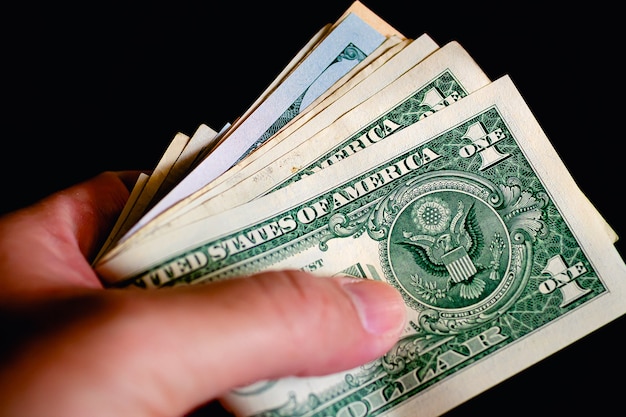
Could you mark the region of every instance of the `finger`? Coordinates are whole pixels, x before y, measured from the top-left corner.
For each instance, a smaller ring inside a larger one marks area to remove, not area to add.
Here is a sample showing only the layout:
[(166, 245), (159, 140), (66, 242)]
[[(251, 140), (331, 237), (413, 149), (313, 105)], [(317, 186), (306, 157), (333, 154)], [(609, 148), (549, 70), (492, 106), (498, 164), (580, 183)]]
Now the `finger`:
[(51, 195), (30, 206), (6, 215), (0, 221), (0, 253), (8, 254), (0, 259), (0, 271), (3, 271), (3, 287), (8, 290), (15, 289), (23, 290), (30, 289), (44, 290), (66, 285), (87, 285), (92, 287), (101, 285), (87, 260), (96, 250), (126, 202), (130, 192), (124, 182), (130, 182), (139, 172), (128, 171), (119, 173), (107, 172)]
[[(115, 305), (94, 327), (94, 320), (86, 321), (87, 332), (79, 327), (71, 330), (72, 349), (56, 349), (55, 343), (47, 341), (44, 350), (28, 354), (27, 365), (37, 372), (38, 377), (50, 381), (62, 378), (66, 386), (40, 386), (31, 380), (13, 377), (11, 385), (15, 395), (31, 394), (45, 398), (45, 406), (57, 411), (69, 409), (79, 415), (77, 396), (88, 389), (90, 410), (113, 406), (112, 415), (147, 416), (146, 409), (157, 415), (181, 415), (235, 388), (261, 380), (292, 376), (314, 376), (350, 369), (380, 356), (390, 349), (404, 326), (405, 308), (399, 293), (389, 285), (378, 281), (314, 277), (297, 271), (263, 273), (249, 278), (240, 278), (204, 285), (157, 290), (108, 290), (103, 293), (115, 294)], [(56, 356), (42, 364), (42, 357), (56, 351)], [(89, 366), (76, 367), (74, 363), (85, 363)]]
[(90, 259), (106, 237), (129, 197), (129, 193), (139, 175), (139, 171), (121, 171), (119, 172), (105, 172), (62, 193), (71, 197), (73, 201), (68, 201), (72, 205), (68, 224), (75, 224), (74, 236), (85, 258)]

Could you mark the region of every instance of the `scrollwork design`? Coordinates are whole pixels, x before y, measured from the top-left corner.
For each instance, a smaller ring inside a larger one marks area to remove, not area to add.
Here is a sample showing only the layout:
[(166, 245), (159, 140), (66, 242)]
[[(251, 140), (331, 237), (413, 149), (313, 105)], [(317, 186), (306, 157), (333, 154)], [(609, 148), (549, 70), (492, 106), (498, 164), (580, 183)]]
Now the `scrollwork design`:
[(340, 55), (338, 55), (336, 61), (340, 61), (344, 59), (349, 60), (356, 60), (361, 61), (367, 57), (362, 51), (352, 44), (349, 44), (343, 51)]
[(419, 333), (408, 335), (403, 337), (382, 357), (361, 367), (361, 371), (357, 374), (353, 373), (347, 374), (344, 381), (351, 387), (357, 387), (370, 380), (377, 378), (381, 375), (387, 375), (392, 378), (405, 372), (412, 362), (419, 360), (419, 357), (451, 340), (454, 336), (449, 336)]
[(516, 178), (509, 178), (506, 185), (499, 185), (505, 200), (502, 207), (499, 211), (503, 219), (511, 231), (511, 240), (517, 244), (522, 244), (528, 236), (533, 242), (538, 236), (545, 236), (548, 232), (548, 228), (543, 218), (543, 209), (547, 206), (549, 199), (545, 192), (539, 192), (533, 195), (531, 192), (522, 189), (520, 180)]
[(398, 194), (406, 190), (407, 184), (403, 186), (395, 189), (382, 199), (375, 205), (361, 214), (352, 219), (342, 213), (336, 213), (329, 218), (328, 225), (330, 234), (320, 239), (319, 248), (324, 251), (328, 249), (327, 242), (332, 239), (340, 237), (341, 238), (352, 236), (358, 239), (365, 231), (373, 239), (379, 241), (385, 239), (389, 232), (388, 219), (398, 212), (401, 206), (398, 203)]
[(380, 241), (386, 238), (389, 233), (389, 226), (396, 214), (409, 202), (418, 196), (434, 191), (445, 188), (463, 191), (488, 201), (492, 204), (499, 204), (503, 200), (498, 189), (493, 187), (493, 184), (479, 177), (460, 171), (448, 171), (444, 173), (437, 171), (409, 178), (392, 190), (364, 213), (352, 218), (342, 213), (333, 214), (329, 219), (328, 223), (330, 234), (319, 241), (320, 250), (328, 250), (327, 242), (335, 238), (352, 236), (356, 238), (366, 231), (373, 240)]

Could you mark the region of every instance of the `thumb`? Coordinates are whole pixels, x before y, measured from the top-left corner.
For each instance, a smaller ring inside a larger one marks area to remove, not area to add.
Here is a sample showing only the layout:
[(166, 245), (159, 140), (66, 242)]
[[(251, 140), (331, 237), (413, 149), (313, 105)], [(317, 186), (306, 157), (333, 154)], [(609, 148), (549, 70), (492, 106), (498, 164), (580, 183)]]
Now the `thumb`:
[[(91, 414), (147, 416), (152, 415), (182, 415), (236, 388), (261, 380), (293, 376), (317, 376), (349, 369), (380, 357), (391, 348), (401, 333), (405, 318), (405, 306), (398, 292), (383, 282), (359, 279), (315, 277), (300, 271), (271, 271), (244, 278), (236, 278), (204, 285), (171, 288), (152, 291), (124, 289), (106, 290), (98, 293), (109, 296), (109, 307), (96, 322), (83, 313), (84, 326), (68, 326), (71, 331), (57, 350), (54, 344), (47, 340), (45, 353), (56, 353), (45, 365), (41, 363), (41, 349), (27, 358), (29, 367), (37, 370), (37, 378), (54, 382), (54, 374), (65, 383), (40, 386), (32, 381), (12, 377), (13, 396), (29, 395), (42, 398), (43, 411), (53, 409), (63, 415), (85, 415), (76, 407), (88, 406)], [(89, 402), (76, 401), (85, 392)], [(37, 406), (36, 402), (28, 401), (29, 406)], [(66, 344), (71, 339), (71, 350)]]

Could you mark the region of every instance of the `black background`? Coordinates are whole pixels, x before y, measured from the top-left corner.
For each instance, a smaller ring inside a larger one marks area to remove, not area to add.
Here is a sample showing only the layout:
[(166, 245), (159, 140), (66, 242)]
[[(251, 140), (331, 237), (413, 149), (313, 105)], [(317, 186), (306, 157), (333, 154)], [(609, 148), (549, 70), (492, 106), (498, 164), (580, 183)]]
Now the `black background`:
[[(101, 6), (94, 2), (71, 6), (24, 4), (3, 12), (2, 37), (2, 113), (1, 213), (24, 206), (54, 191), (107, 170), (152, 169), (177, 131), (191, 135), (201, 122), (217, 129), (241, 115), (312, 35), (326, 23), (334, 22), (351, 3), (344, 1), (303, 3), (219, 2), (194, 8), (160, 2), (146, 8)], [(626, 235), (622, 211), (623, 178), (621, 157), (623, 93), (619, 12), (607, 2), (593, 2), (581, 8), (558, 9), (547, 4), (468, 2), (463, 5), (371, 0), (363, 3), (411, 39), (427, 32), (441, 47), (452, 39), (460, 42), (492, 80), (509, 74), (580, 187), (620, 235)], [(449, 415), (499, 415), (503, 413), (581, 413), (611, 414), (621, 408), (625, 367), (622, 344), (626, 321), (621, 318), (451, 411)], [(625, 247), (621, 241), (616, 245), (623, 255)]]

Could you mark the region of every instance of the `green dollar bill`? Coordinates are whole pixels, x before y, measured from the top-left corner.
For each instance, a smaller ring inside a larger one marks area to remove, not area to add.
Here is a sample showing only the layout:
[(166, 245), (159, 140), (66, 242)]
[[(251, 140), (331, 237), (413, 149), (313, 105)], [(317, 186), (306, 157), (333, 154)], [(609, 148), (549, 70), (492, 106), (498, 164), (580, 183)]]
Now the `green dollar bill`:
[[(322, 127), (309, 128), (309, 124), (316, 124), (317, 117), (288, 136), (219, 185), (210, 189), (193, 201), (185, 202), (175, 215), (165, 220), (156, 219), (113, 250), (123, 250), (123, 246), (132, 244), (143, 239), (151, 239), (155, 233), (163, 233), (197, 221), (251, 200), (346, 159), (375, 142), (390, 140), (400, 130), (427, 117), (488, 84), (490, 80), (471, 57), (458, 42), (450, 42), (398, 75), (394, 72), (394, 80), (386, 83), (379, 91), (367, 94), (367, 99), (347, 110), (334, 111), (333, 104), (339, 104), (341, 109), (347, 107), (339, 102), (345, 98), (352, 102), (350, 93), (360, 94), (361, 87), (371, 88), (369, 79), (345, 94), (328, 108), (337, 115), (333, 117), (325, 117), (325, 110), (319, 113), (323, 120)], [(395, 71), (398, 66), (393, 59), (387, 63)], [(420, 43), (414, 43), (416, 50), (420, 52)], [(382, 79), (386, 73), (378, 72)], [(412, 51), (407, 47), (402, 53)], [(408, 56), (416, 56), (415, 51)]]
[(508, 76), (504, 76), (426, 119), (401, 130), (392, 141), (373, 145), (345, 161), (257, 199), (135, 247), (97, 266), (98, 273), (130, 277), (125, 284), (148, 288), (206, 283), (243, 276), (263, 270), (295, 268), (323, 276), (342, 275), (386, 281), (403, 293), (409, 320), (401, 338), (385, 356), (358, 368), (318, 378), (293, 378), (265, 381), (233, 391), (223, 399), (238, 416), (388, 416), (439, 415), (549, 355), (626, 312), (626, 266), (605, 232), (605, 222), (575, 183)]
[[(358, 69), (356, 74), (348, 73), (345, 80), (341, 79), (323, 95), (318, 98), (320, 102), (316, 105), (307, 107), (306, 112), (300, 113), (256, 151), (190, 196), (178, 202), (165, 212), (158, 215), (125, 239), (126, 242), (143, 238), (151, 234), (155, 229), (176, 227), (192, 220), (197, 216), (207, 216), (208, 202), (213, 196), (220, 195), (220, 205), (224, 208), (228, 205), (223, 202), (225, 189), (229, 195), (235, 194), (237, 198), (252, 199), (245, 190), (234, 192), (234, 186), (243, 180), (250, 181), (253, 174), (275, 159), (275, 155), (282, 155), (308, 139), (338, 118), (395, 80), (437, 49), (438, 45), (427, 35), (423, 34), (414, 41), (407, 39), (382, 52), (372, 63), (366, 60), (377, 54), (372, 54), (352, 70)], [(469, 65), (465, 72), (472, 73), (473, 65)], [(468, 84), (465, 78), (461, 77), (461, 84)], [(315, 152), (323, 149), (317, 146)], [(359, 69), (359, 65), (368, 64)]]

